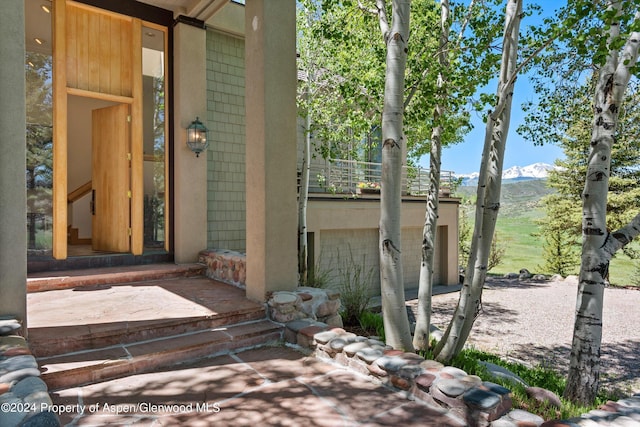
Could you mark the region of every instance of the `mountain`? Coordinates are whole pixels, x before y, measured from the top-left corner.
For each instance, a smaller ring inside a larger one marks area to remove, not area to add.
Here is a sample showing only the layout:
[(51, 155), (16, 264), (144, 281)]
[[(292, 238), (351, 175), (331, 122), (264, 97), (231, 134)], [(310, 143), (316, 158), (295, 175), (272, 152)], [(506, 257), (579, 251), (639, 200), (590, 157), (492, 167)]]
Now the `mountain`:
[(525, 178), (539, 179), (548, 177), (548, 171), (553, 169), (553, 166), (545, 163), (535, 163), (524, 167), (514, 166), (504, 171), (503, 172), (502, 176), (504, 180), (510, 179)]
[[(502, 178), (505, 183), (510, 182), (537, 179), (545, 179), (548, 175), (548, 171), (554, 169), (554, 166), (544, 163), (539, 162), (526, 166), (514, 166), (503, 171)], [(474, 173), (462, 175), (456, 175), (457, 178), (462, 178), (462, 186), (473, 186), (477, 184), (479, 173), (475, 171)]]
[[(527, 178), (523, 179), (512, 179), (505, 181), (501, 188), (501, 198), (500, 217), (515, 217), (531, 215), (536, 211), (540, 209), (540, 199), (546, 195), (554, 193), (554, 189), (547, 187), (547, 179), (542, 179)], [(470, 200), (474, 200), (476, 193), (476, 184), (470, 186), (462, 186), (457, 188), (454, 195), (458, 197), (462, 197)]]

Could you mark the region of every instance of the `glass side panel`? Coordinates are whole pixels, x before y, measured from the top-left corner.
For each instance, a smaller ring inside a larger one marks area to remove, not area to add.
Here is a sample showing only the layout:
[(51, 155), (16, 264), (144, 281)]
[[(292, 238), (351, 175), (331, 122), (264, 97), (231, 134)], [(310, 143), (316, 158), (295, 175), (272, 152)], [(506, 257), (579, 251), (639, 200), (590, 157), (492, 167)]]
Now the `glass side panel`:
[(52, 247), (52, 204), (53, 170), (52, 111), (52, 66), (51, 43), (51, 21), (50, 10), (41, 6), (41, 2), (30, 0), (25, 3), (25, 28), (26, 40), (25, 71), (26, 91), (25, 95), (26, 111), (26, 173), (27, 211), (26, 226), (29, 255), (50, 255)]
[(145, 251), (154, 250), (160, 250), (165, 247), (166, 223), (166, 214), (165, 160), (166, 127), (165, 112), (165, 60), (164, 31), (154, 28), (143, 26), (142, 30), (143, 48), (143, 99), (144, 119), (143, 123), (144, 157), (144, 239)]

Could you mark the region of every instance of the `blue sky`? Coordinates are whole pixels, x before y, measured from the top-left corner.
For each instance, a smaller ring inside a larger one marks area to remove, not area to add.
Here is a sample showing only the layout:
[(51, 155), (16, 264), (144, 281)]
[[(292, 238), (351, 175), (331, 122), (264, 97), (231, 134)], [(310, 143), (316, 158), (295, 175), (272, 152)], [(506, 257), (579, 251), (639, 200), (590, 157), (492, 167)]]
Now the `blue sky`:
[[(555, 159), (564, 157), (561, 149), (553, 145), (536, 146), (516, 133), (516, 129), (524, 120), (524, 114), (521, 109), (521, 105), (528, 100), (532, 100), (534, 96), (527, 78), (523, 76), (516, 83), (512, 108), (511, 122), (506, 147), (503, 169), (505, 170), (513, 166), (524, 166), (539, 162), (553, 164)], [(441, 169), (459, 174), (467, 174), (479, 171), (486, 125), (479, 113), (473, 117), (474, 128), (465, 138), (464, 142), (443, 149)], [(428, 156), (424, 156), (419, 163), (428, 168)]]
[[(515, 85), (510, 128), (507, 141), (503, 170), (505, 170), (513, 166), (524, 166), (539, 162), (553, 164), (555, 159), (564, 157), (561, 149), (555, 145), (535, 146), (517, 134), (516, 129), (525, 120), (521, 107), (524, 102), (536, 99), (527, 75), (523, 75), (518, 78)], [(474, 129), (465, 138), (463, 143), (443, 149), (441, 170), (452, 171), (458, 174), (467, 174), (479, 171), (486, 126), (480, 114), (474, 113), (473, 121)], [(534, 25), (539, 24), (544, 16), (548, 16), (567, 2), (563, 0), (541, 0), (537, 2), (542, 7), (542, 13), (540, 17), (534, 15), (523, 22), (521, 32), (525, 30), (524, 25)], [(497, 80), (486, 86), (487, 93), (495, 93), (497, 89)], [(428, 168), (429, 161), (428, 155), (419, 160), (422, 166)]]

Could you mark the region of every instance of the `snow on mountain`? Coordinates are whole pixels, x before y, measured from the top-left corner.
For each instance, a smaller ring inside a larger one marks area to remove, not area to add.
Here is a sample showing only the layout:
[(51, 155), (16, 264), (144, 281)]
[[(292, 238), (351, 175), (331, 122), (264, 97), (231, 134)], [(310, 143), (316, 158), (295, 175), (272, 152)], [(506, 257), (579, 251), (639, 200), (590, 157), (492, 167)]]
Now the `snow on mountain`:
[(479, 176), (479, 172), (475, 172), (470, 174), (466, 174), (454, 175), (458, 178), (462, 178), (465, 180), (477, 180)]
[[(554, 169), (553, 165), (538, 162), (527, 166), (514, 166), (503, 171), (502, 176), (503, 180), (515, 180), (538, 179), (543, 179), (548, 177), (548, 171)], [(479, 174), (478, 172), (474, 172), (474, 173), (455, 176), (459, 178), (463, 178), (463, 185), (476, 185)]]
[(553, 166), (545, 163), (536, 163), (523, 167), (515, 166), (503, 171), (502, 178), (505, 179), (530, 178), (546, 178), (548, 175), (548, 171), (554, 168)]

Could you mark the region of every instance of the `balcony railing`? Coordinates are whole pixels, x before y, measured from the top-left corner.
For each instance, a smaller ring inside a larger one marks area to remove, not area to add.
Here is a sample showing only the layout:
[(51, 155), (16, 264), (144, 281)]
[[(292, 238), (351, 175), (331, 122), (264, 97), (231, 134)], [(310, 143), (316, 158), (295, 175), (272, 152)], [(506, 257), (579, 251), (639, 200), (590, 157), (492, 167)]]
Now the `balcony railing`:
[[(378, 188), (381, 181), (381, 175), (382, 167), (381, 163), (363, 162), (351, 160), (333, 159), (322, 162), (313, 162), (310, 167), (310, 175), (309, 192), (317, 192), (344, 194), (357, 194), (366, 192), (361, 188)], [(423, 196), (428, 193), (429, 183), (429, 170), (424, 168), (404, 166), (402, 172), (402, 186), (404, 195)], [(442, 196), (448, 196), (452, 188), (454, 181), (453, 171), (441, 171), (440, 192)]]

